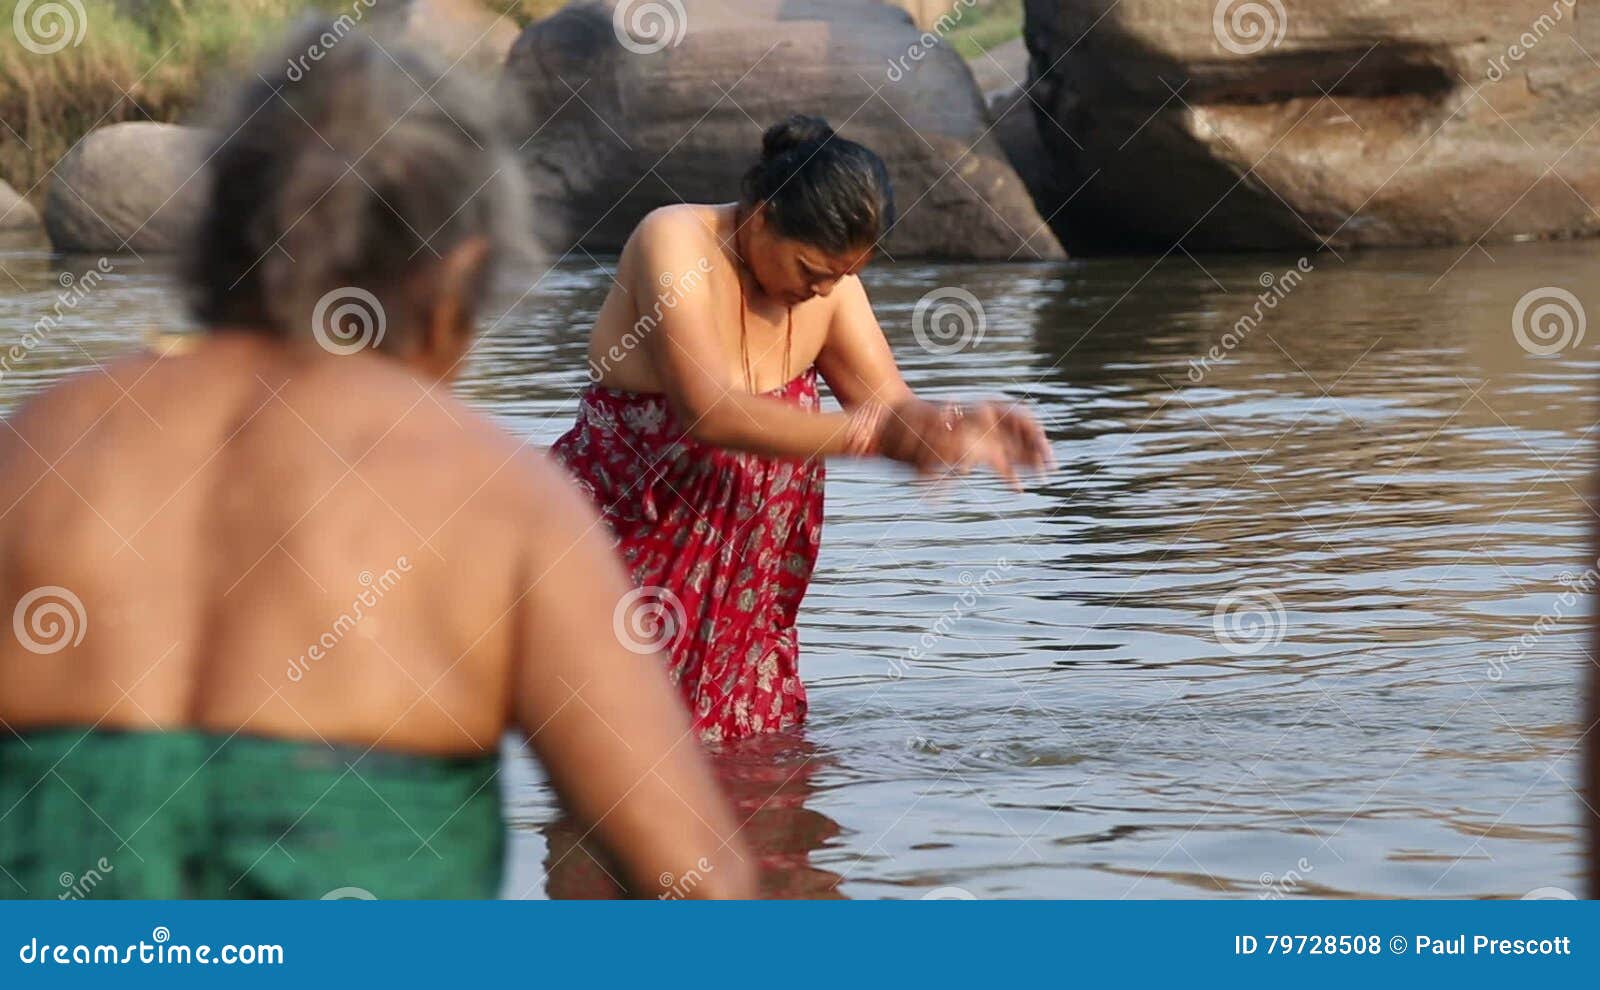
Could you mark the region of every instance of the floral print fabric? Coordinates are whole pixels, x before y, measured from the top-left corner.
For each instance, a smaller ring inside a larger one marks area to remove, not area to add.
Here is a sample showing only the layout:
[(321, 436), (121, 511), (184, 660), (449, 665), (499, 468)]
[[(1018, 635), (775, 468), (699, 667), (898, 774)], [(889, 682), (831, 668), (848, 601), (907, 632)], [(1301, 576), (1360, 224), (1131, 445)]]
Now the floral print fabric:
[[(708, 446), (688, 436), (661, 395), (626, 393), (591, 384), (582, 397), (576, 423), (551, 450), (601, 511), (637, 589), (618, 612), (617, 632), (626, 645), (660, 649), (669, 656), (669, 676), (688, 705), (701, 740), (713, 744), (798, 726), (808, 706), (798, 671), (797, 613), (817, 557), (823, 516), (824, 467), (821, 461), (770, 457)], [(813, 411), (819, 408), (814, 368), (765, 396)]]

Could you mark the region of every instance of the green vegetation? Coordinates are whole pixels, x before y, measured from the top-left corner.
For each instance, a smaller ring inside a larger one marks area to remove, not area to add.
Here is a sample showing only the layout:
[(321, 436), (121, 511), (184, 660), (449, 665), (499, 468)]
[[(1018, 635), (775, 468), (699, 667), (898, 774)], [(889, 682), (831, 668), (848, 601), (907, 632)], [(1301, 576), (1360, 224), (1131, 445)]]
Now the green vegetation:
[[(369, 22), (377, 13), (365, 0), (79, 0), (74, 4), (27, 0), (0, 0), (0, 177), (37, 202), (45, 188), (41, 181), (55, 162), (89, 129), (124, 120), (181, 120), (205, 96), (207, 83), (226, 70), (241, 68), (286, 25), (307, 12), (362, 14)], [(524, 24), (560, 6), (560, 0), (479, 0), (485, 8)], [(35, 32), (12, 31), (18, 6)], [(393, 0), (380, 0), (377, 9), (400, 6)], [(65, 14), (52, 19), (43, 13), (52, 8)], [(68, 43), (81, 32), (79, 44)]]
[(980, 0), (969, 7), (959, 0), (951, 9), (961, 11), (960, 19), (947, 36), (947, 42), (966, 59), (976, 58), (989, 49), (1022, 36), (1023, 26), (1023, 0)]

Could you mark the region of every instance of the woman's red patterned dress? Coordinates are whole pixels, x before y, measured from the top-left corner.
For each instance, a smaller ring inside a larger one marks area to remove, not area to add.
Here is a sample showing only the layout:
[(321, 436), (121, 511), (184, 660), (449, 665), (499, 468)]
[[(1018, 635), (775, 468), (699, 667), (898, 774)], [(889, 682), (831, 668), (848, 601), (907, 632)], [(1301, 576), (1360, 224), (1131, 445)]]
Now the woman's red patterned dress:
[[(616, 617), (617, 635), (643, 653), (658, 648), (670, 656), (669, 675), (688, 705), (701, 739), (711, 744), (798, 726), (808, 707), (798, 671), (797, 613), (817, 557), (823, 516), (824, 467), (822, 461), (769, 457), (708, 446), (687, 436), (661, 395), (628, 393), (593, 384), (583, 394), (576, 423), (551, 450), (596, 504), (615, 536), (621, 557), (637, 588)], [(814, 412), (819, 406), (814, 368), (766, 395)]]

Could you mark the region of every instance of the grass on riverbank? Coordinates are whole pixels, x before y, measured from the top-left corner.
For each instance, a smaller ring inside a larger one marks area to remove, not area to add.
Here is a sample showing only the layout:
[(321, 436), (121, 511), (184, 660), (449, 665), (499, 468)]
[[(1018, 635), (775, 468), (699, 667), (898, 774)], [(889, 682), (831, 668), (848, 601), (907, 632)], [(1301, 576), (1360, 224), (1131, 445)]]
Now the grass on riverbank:
[(980, 57), (984, 51), (1022, 36), (1024, 15), (1023, 0), (980, 0), (968, 9), (958, 0), (953, 9), (962, 9), (962, 15), (958, 23), (948, 34), (947, 40), (958, 53), (969, 60)]
[[(225, 70), (242, 67), (294, 19), (311, 12), (362, 14), (368, 22), (377, 14), (365, 0), (82, 0), (77, 4), (32, 3), (23, 13), (32, 30), (12, 31), (14, 14), (25, 0), (0, 0), (0, 178), (38, 203), (50, 168), (83, 134), (96, 127), (127, 120), (180, 121), (202, 99), (207, 82)], [(560, 7), (560, 0), (478, 0), (487, 9), (525, 23)], [(65, 19), (40, 17), (51, 6), (65, 12)], [(401, 6), (392, 0), (380, 0), (376, 9)], [(68, 43), (81, 32), (79, 44)]]

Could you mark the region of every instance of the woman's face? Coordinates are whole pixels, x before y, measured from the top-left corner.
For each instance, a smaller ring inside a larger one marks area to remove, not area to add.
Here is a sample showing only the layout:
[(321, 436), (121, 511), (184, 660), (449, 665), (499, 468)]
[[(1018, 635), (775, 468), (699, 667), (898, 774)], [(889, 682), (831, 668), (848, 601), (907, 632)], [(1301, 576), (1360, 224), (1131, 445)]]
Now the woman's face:
[(828, 295), (840, 279), (856, 274), (869, 263), (874, 252), (872, 244), (840, 255), (781, 235), (766, 221), (766, 212), (764, 206), (752, 219), (747, 261), (763, 292), (788, 306), (793, 306), (815, 297)]

